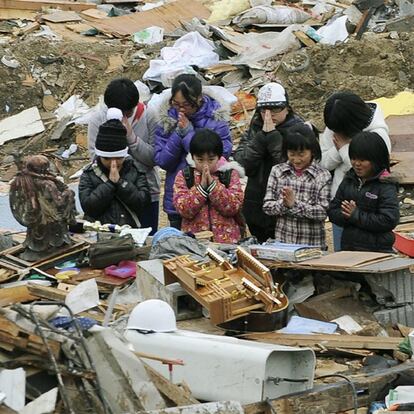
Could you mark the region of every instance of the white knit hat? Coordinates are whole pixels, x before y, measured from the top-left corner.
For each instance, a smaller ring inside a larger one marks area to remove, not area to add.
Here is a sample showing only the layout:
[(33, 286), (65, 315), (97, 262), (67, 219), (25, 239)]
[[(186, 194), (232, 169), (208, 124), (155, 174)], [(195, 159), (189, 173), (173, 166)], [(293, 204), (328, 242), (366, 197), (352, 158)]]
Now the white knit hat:
[(123, 117), (123, 114), (121, 110), (117, 108), (113, 107), (111, 109), (110, 107), (107, 111), (106, 117), (108, 121), (118, 119), (116, 120), (122, 121)]
[(273, 83), (269, 83), (263, 86), (258, 92), (257, 105), (258, 108), (263, 107), (279, 107), (288, 105), (288, 101), (286, 92), (283, 86), (278, 83), (274, 82)]

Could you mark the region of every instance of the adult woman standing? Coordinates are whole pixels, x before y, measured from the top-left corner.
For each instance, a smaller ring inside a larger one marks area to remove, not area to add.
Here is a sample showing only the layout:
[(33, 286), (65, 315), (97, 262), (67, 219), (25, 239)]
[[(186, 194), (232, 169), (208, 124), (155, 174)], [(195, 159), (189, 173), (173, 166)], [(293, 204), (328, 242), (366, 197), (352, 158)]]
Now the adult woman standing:
[(186, 157), (189, 152), (189, 147), (195, 132), (200, 129), (207, 128), (217, 133), (223, 141), (223, 155), (228, 158), (232, 150), (232, 145), (229, 127), (229, 108), (216, 96), (210, 92), (203, 92), (201, 82), (193, 75), (183, 74), (174, 79), (171, 91), (171, 95), (166, 97), (159, 110), (159, 122), (157, 126), (155, 137), (155, 163), (167, 172), (166, 177), (163, 208), (168, 215), (170, 225), (179, 229), (181, 225), (181, 218), (177, 213), (173, 204), (173, 187), (175, 178), (178, 172), (186, 166)]
[(278, 83), (269, 83), (262, 87), (258, 94), (256, 111), (248, 131), (244, 134), (238, 147), (234, 154), (234, 158), (244, 167), (248, 179), (244, 201), (243, 212), (251, 234), (255, 236), (262, 243), (269, 238), (273, 238), (275, 233), (275, 217), (266, 215), (262, 209), (268, 179), (273, 166), (285, 161), (283, 154), (283, 142), (287, 132), (292, 126), (304, 122), (292, 109), (289, 103), (288, 96), (283, 86)]
[[(335, 197), (337, 190), (345, 175), (352, 167), (348, 152), (350, 142), (355, 135), (361, 132), (375, 132), (382, 138), (386, 145), (389, 152), (391, 152), (391, 142), (388, 134), (389, 130), (380, 107), (376, 103), (365, 102), (360, 96), (348, 91), (343, 91), (332, 94), (328, 99), (325, 105), (324, 112), (324, 120), (326, 128), (320, 138), (320, 142), (322, 153), (321, 166), (334, 173), (331, 191), (331, 198)], [(333, 223), (333, 238), (335, 251), (341, 250), (341, 246), (342, 228)]]

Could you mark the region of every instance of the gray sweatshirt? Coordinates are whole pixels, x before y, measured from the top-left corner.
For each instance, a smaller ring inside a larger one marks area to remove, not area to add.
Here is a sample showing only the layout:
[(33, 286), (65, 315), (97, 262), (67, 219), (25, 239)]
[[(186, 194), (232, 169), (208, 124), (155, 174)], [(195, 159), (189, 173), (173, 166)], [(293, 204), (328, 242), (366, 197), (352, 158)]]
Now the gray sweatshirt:
[[(129, 146), (129, 153), (136, 161), (146, 175), (150, 190), (152, 202), (159, 200), (160, 190), (160, 179), (158, 169), (155, 165), (154, 160), (154, 141), (156, 124), (155, 117), (151, 115), (150, 110), (146, 109), (139, 120), (133, 126), (133, 130), (137, 138), (137, 142)], [(106, 118), (107, 108), (105, 104), (100, 104), (92, 115), (88, 125), (88, 147), (90, 156), (93, 161), (95, 155), (95, 143), (99, 127), (106, 122)]]

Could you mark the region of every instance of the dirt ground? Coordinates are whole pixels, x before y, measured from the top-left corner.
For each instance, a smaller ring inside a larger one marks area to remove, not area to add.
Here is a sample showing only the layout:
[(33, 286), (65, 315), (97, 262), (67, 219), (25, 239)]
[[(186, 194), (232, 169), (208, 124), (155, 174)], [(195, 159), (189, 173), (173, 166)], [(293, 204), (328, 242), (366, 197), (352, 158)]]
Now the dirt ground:
[[(110, 79), (122, 75), (139, 80), (149, 64), (149, 60), (157, 56), (159, 50), (167, 42), (142, 49), (148, 59), (134, 59), (134, 55), (141, 50), (128, 41), (104, 40), (92, 43), (77, 41), (65, 41), (52, 43), (46, 39), (36, 38), (29, 38), (4, 46), (0, 45), (0, 54), (14, 57), (21, 65), (16, 69), (10, 69), (0, 64), (0, 118), (16, 113), (33, 104), (41, 108), (44, 90), (48, 89), (60, 102), (69, 92), (79, 94), (90, 105), (94, 105)], [(390, 96), (406, 88), (413, 88), (414, 34), (400, 33), (398, 40), (390, 39), (388, 33), (382, 34), (366, 33), (361, 41), (353, 40), (335, 47), (318, 44), (312, 48), (301, 49), (300, 53), (306, 52), (309, 57), (309, 67), (301, 72), (288, 73), (282, 64), (272, 76), (278, 79), (286, 86), (293, 106), (304, 116), (322, 127), (322, 111), (325, 100), (334, 90), (345, 89), (352, 90), (367, 99)], [(108, 72), (108, 58), (115, 55), (121, 55), (124, 64), (117, 70)], [(48, 64), (38, 62), (40, 56), (49, 56), (62, 59), (54, 63)], [(42, 81), (31, 86), (22, 86), (22, 82), (30, 76), (36, 77)], [(289, 64), (298, 52), (292, 52), (283, 57), (283, 62)]]
[[(43, 95), (50, 92), (58, 105), (73, 94), (78, 94), (91, 106), (95, 105), (108, 82), (115, 77), (124, 76), (139, 80), (149, 64), (149, 60), (158, 56), (159, 49), (172, 41), (140, 49), (128, 41), (97, 39), (86, 41), (79, 35), (70, 41), (52, 42), (46, 39), (29, 37), (6, 45), (0, 45), (0, 55), (13, 56), (20, 64), (19, 68), (13, 70), (0, 63), (0, 120), (32, 106), (37, 106), (45, 118), (45, 124), (50, 126), (50, 114), (43, 107)], [(287, 89), (292, 106), (305, 118), (312, 121), (319, 129), (323, 129), (322, 111), (326, 99), (335, 90), (348, 89), (357, 93), (367, 100), (384, 96), (392, 96), (405, 89), (414, 87), (414, 34), (399, 34), (397, 39), (391, 39), (389, 33), (381, 34), (366, 33), (360, 41), (352, 40), (334, 47), (321, 45), (286, 54), (275, 73), (269, 74), (270, 79), (281, 81)], [(38, 137), (21, 139), (4, 145), (0, 148), (0, 155), (4, 165), (0, 167), (0, 178), (7, 182), (11, 177), (9, 154), (16, 149), (24, 153), (59, 150), (71, 143), (76, 133), (86, 132), (86, 127), (77, 127), (68, 132), (60, 141), (49, 141), (50, 127)], [(59, 171), (67, 178), (87, 161), (79, 160), (71, 163), (57, 163)], [(298, 58), (298, 52), (303, 60), (304, 53), (308, 56), (309, 64), (306, 69), (296, 72), (290, 72)], [(110, 70), (109, 60), (116, 55), (124, 63)], [(80, 158), (87, 155), (86, 150), (81, 148), (76, 155)], [(57, 58), (55, 62), (47, 64), (42, 57)], [(160, 225), (166, 225), (166, 217), (162, 214), (160, 218)]]
[[(361, 41), (351, 40), (347, 43), (333, 47), (319, 44), (310, 49), (305, 49), (310, 59), (310, 64), (307, 70), (295, 73), (287, 73), (281, 66), (276, 76), (286, 87), (293, 107), (306, 118), (312, 120), (319, 128), (323, 128), (323, 109), (326, 99), (332, 92), (345, 89), (353, 91), (367, 100), (378, 98), (384, 96), (392, 96), (405, 89), (414, 87), (413, 71), (414, 67), (414, 34), (400, 34), (398, 40), (387, 38), (382, 35), (367, 33)], [(296, 53), (291, 53), (283, 60), (288, 62)]]

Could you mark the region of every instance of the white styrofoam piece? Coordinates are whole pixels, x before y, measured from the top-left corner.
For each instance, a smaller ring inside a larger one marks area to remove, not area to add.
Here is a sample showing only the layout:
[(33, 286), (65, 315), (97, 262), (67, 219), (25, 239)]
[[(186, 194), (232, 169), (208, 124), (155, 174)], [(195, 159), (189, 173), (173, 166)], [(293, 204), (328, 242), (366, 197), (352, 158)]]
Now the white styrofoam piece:
[[(175, 383), (183, 381), (188, 384), (195, 398), (206, 401), (217, 401), (236, 400), (244, 404), (250, 403), (306, 390), (312, 388), (315, 368), (315, 355), (312, 349), (306, 348), (297, 348), (236, 339), (227, 337), (180, 330), (175, 332), (167, 333), (142, 334), (133, 330), (127, 330), (124, 337), (140, 352), (147, 352), (165, 358), (180, 359), (184, 360), (184, 366), (174, 366), (173, 373), (173, 379)], [(149, 364), (165, 377), (169, 378), (168, 367), (156, 361), (148, 360)], [(276, 386), (268, 377), (274, 377), (294, 379), (304, 379), (304, 382), (290, 382), (282, 381)]]
[(35, 135), (44, 131), (45, 129), (39, 111), (37, 107), (33, 107), (23, 111), (18, 114), (11, 116), (0, 121), (0, 145), (1, 145), (8, 141), (19, 138)]
[(58, 392), (58, 388), (56, 387), (41, 395), (37, 398), (25, 406), (18, 414), (45, 414), (54, 413), (55, 411)]
[(26, 374), (24, 368), (19, 368), (11, 370), (5, 369), (0, 371), (0, 392), (6, 394), (5, 404), (10, 408), (16, 411), (20, 411), (24, 407), (25, 403), (25, 396)]

